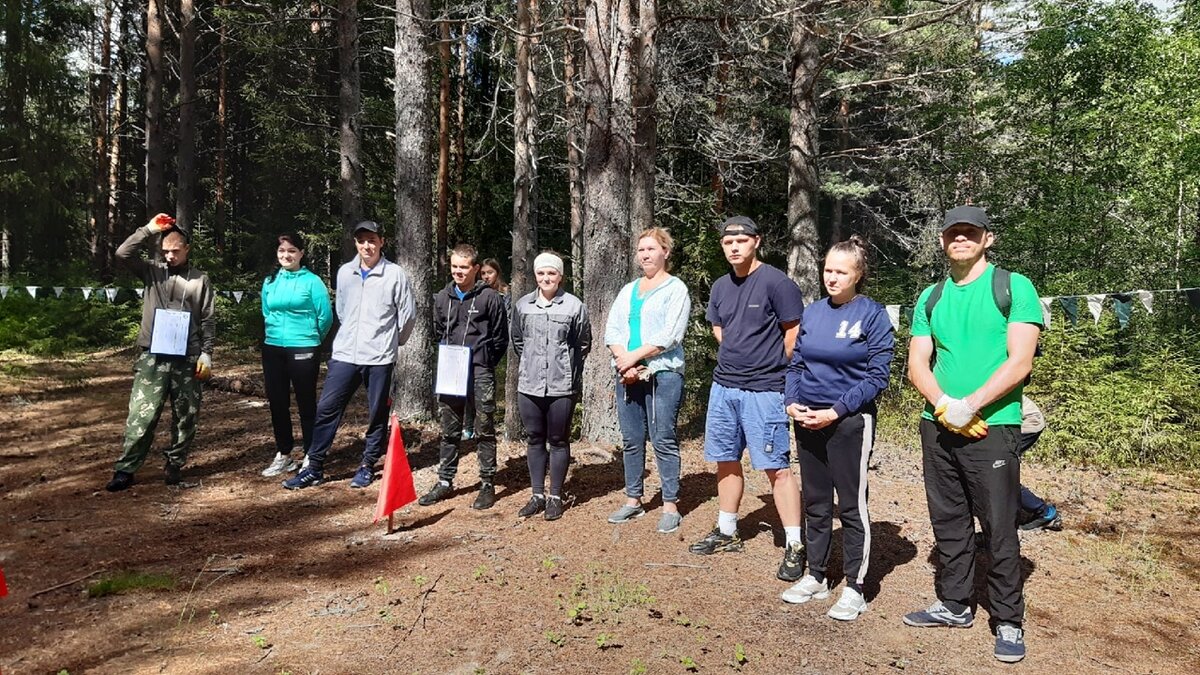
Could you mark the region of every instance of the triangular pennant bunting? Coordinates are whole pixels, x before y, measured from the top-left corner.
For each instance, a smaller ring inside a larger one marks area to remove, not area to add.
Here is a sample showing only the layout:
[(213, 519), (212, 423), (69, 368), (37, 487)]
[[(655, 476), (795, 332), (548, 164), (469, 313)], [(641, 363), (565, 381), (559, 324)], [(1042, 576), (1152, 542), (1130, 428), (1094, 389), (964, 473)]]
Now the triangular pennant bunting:
[(56, 286), (53, 289), (56, 298), (60, 298), (66, 287)]
[(1133, 295), (1139, 299), (1148, 313), (1153, 313), (1153, 295), (1150, 291), (1144, 290), (1133, 291)]
[(1124, 328), (1128, 323), (1132, 314), (1133, 296), (1126, 294), (1115, 294), (1112, 296), (1114, 311), (1116, 314), (1121, 328)]
[(900, 305), (887, 305), (885, 308), (889, 319), (892, 325), (894, 330), (899, 330), (900, 326)]
[(1098, 324), (1101, 314), (1106, 294), (1098, 294), (1085, 296), (1087, 307), (1094, 319), (1094, 323)]
[(115, 288), (106, 288), (104, 289), (107, 299), (110, 303), (114, 302), (117, 295), (119, 289)]
[(6, 298), (10, 287), (6, 285), (0, 285), (0, 299)]
[(1051, 325), (1051, 306), (1054, 300), (1054, 297), (1045, 297), (1040, 299), (1042, 308), (1043, 320), (1043, 329), (1049, 329)]
[(1071, 326), (1074, 327), (1077, 323), (1079, 310), (1077, 297), (1060, 297), (1059, 302)]
[(905, 320), (911, 329), (913, 321), (914, 307), (908, 306), (901, 306), (900, 311)]
[(1200, 288), (1184, 289), (1185, 296), (1188, 304), (1193, 310), (1200, 311)]
[(85, 300), (90, 299), (93, 289), (88, 287), (85, 287), (80, 289)]
[(144, 297), (145, 289), (146, 288), (138, 288), (134, 289), (136, 293), (139, 298), (140, 299)]
[(236, 304), (240, 304), (244, 293), (244, 291), (231, 291)]
[(31, 297), (36, 299), (37, 295), (37, 292), (40, 287), (38, 286), (26, 286), (25, 288)]

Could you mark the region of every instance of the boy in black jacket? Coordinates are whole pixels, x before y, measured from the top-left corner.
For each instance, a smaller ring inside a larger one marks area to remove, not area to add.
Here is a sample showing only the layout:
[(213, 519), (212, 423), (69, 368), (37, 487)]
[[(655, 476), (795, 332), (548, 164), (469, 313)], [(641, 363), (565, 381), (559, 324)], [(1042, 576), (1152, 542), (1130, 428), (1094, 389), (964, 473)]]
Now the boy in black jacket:
[(431, 505), (450, 496), (458, 465), (464, 414), (469, 400), (474, 404), (476, 412), (473, 432), (480, 466), (481, 489), (471, 508), (484, 509), (492, 507), (495, 501), (494, 477), (496, 472), (495, 399), (495, 368), (505, 353), (508, 345), (508, 322), (503, 297), (479, 279), (478, 251), (472, 246), (461, 243), (450, 252), (451, 282), (434, 296), (434, 331), (441, 344), (465, 346), (471, 348), (472, 370), (466, 397), (438, 395), (442, 431), (438, 483), (418, 501), (422, 505)]

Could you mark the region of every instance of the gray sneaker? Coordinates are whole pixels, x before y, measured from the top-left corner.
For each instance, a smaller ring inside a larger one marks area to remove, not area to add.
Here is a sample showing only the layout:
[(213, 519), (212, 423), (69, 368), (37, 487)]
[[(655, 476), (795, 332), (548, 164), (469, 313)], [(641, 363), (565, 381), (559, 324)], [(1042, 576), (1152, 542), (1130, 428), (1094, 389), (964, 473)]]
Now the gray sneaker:
[(852, 621), (856, 619), (867, 610), (868, 606), (862, 594), (850, 587), (845, 587), (837, 603), (828, 610), (827, 614), (830, 618), (841, 621)]
[(629, 522), (634, 519), (644, 516), (646, 512), (641, 505), (634, 506), (624, 505), (608, 517), (607, 521), (613, 524), (617, 524)]
[(781, 593), (780, 598), (785, 602), (791, 604), (803, 604), (815, 599), (821, 600), (827, 598), (830, 593), (827, 580), (818, 582), (812, 575), (806, 574), (794, 585)]
[(1023, 630), (1016, 626), (1006, 623), (1002, 623), (997, 626), (994, 654), (996, 659), (1006, 663), (1015, 663), (1020, 661), (1026, 656), (1026, 650), (1023, 640)]
[(937, 601), (927, 609), (906, 614), (903, 618), (903, 622), (907, 625), (917, 627), (940, 627), (945, 626), (967, 628), (971, 627), (973, 623), (973, 614), (969, 606), (960, 614), (955, 614), (940, 601)]
[(663, 512), (659, 520), (656, 531), (663, 534), (673, 533), (679, 529), (683, 517), (677, 512)]
[(260, 473), (264, 477), (273, 477), (285, 473), (289, 473), (296, 470), (300, 467), (300, 463), (289, 455), (277, 453), (271, 464)]

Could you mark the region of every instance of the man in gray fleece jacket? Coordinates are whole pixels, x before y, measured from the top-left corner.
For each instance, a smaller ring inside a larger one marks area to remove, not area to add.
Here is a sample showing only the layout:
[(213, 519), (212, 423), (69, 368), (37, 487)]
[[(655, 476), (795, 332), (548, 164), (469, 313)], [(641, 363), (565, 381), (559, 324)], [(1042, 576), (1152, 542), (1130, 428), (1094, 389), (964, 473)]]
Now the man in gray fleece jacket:
[(383, 257), (379, 224), (365, 220), (355, 227), (354, 236), (358, 255), (338, 269), (335, 306), (340, 323), (333, 345), (305, 463), (300, 472), (282, 484), (286, 489), (303, 489), (324, 482), (323, 466), (346, 407), (361, 384), (366, 386), (369, 417), (365, 446), (361, 463), (350, 484), (351, 488), (366, 488), (374, 479), (374, 466), (386, 451), (385, 442), (389, 398), (394, 364), (398, 347), (406, 342), (411, 332), (415, 315), (414, 300), (409, 279), (401, 267)]

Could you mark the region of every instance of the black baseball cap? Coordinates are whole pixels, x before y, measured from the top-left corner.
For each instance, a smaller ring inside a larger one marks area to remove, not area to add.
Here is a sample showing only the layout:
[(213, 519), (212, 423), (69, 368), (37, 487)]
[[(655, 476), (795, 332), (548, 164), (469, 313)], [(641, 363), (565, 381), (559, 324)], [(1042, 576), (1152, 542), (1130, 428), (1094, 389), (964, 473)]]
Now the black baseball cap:
[(990, 223), (986, 212), (981, 208), (974, 206), (962, 205), (954, 208), (946, 212), (941, 230), (942, 232), (957, 224), (966, 224), (981, 228), (986, 230), (990, 228)]
[(751, 218), (744, 216), (732, 216), (724, 221), (720, 229), (721, 236), (744, 235), (755, 236), (759, 236), (757, 225)]
[(353, 229), (353, 233), (356, 234), (361, 231), (366, 231), (378, 234), (380, 234), (380, 227), (376, 222), (367, 220), (358, 223)]

